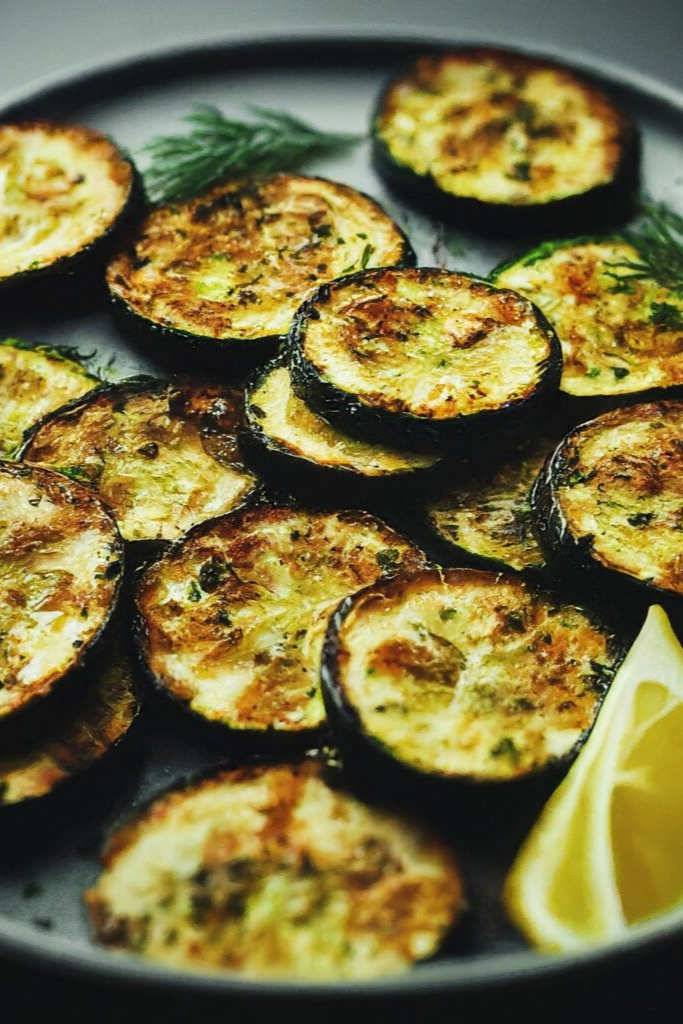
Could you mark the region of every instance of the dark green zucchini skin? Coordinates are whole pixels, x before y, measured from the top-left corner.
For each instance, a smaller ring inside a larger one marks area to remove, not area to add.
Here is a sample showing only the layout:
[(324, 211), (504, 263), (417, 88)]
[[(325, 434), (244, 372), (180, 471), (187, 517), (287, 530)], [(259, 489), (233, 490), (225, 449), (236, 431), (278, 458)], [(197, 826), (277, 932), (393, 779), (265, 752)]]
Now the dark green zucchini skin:
[(37, 285), (46, 286), (64, 284), (64, 281), (90, 274), (96, 275), (99, 285), (99, 273), (113, 251), (121, 242), (144, 213), (146, 202), (142, 177), (130, 157), (119, 149), (119, 155), (130, 167), (132, 176), (131, 187), (126, 202), (115, 221), (95, 239), (74, 253), (60, 258), (47, 265), (21, 272), (0, 280), (0, 292), (4, 295), (16, 292), (16, 298), (20, 301), (30, 297)]
[(333, 468), (289, 451), (265, 431), (259, 419), (251, 410), (250, 393), (271, 370), (285, 362), (282, 355), (257, 373), (247, 386), (245, 406), (248, 429), (243, 435), (241, 445), (252, 467), (274, 486), (288, 492), (301, 495), (315, 503), (324, 495), (326, 500), (344, 504), (373, 503), (377, 500), (406, 497), (406, 490), (411, 490), (411, 497), (417, 500), (417, 496), (435, 483), (442, 467), (440, 461), (431, 466), (373, 477), (349, 468)]
[[(326, 301), (335, 284), (346, 284), (369, 277), (366, 271), (320, 287), (299, 309), (294, 319), (288, 340), (289, 363), (294, 391), (314, 409), (330, 421), (351, 434), (421, 451), (452, 447), (454, 456), (459, 445), (465, 446), (466, 457), (514, 448), (522, 436), (529, 433), (550, 410), (558, 390), (562, 367), (562, 353), (557, 335), (541, 311), (534, 307), (536, 322), (549, 341), (550, 353), (535, 390), (526, 398), (509, 401), (495, 409), (446, 421), (430, 420), (407, 413), (389, 412), (381, 408), (373, 408), (323, 378), (303, 354), (303, 343), (308, 321), (319, 317), (316, 305)], [(435, 268), (419, 268), (427, 274)], [(478, 281), (477, 275), (461, 274)], [(382, 268), (369, 274), (382, 274)]]
[[(459, 196), (442, 191), (430, 173), (422, 174), (396, 159), (378, 132), (378, 123), (385, 99), (395, 80), (413, 69), (413, 60), (393, 73), (381, 91), (371, 118), (372, 160), (375, 171), (390, 189), (427, 214), (448, 222), (493, 236), (542, 236), (587, 230), (606, 230), (621, 225), (633, 215), (639, 186), (642, 143), (639, 131), (632, 122), (624, 144), (621, 159), (612, 180), (582, 193), (543, 203), (520, 205), (487, 202), (471, 197)], [(443, 47), (441, 52), (446, 55), (453, 48)], [(464, 47), (465, 52), (479, 47)]]
[(532, 489), (531, 501), (538, 539), (554, 572), (566, 583), (594, 596), (594, 602), (606, 607), (611, 607), (613, 615), (618, 615), (624, 624), (624, 629), (634, 634), (642, 625), (649, 605), (653, 603), (662, 604), (678, 629), (683, 628), (683, 598), (644, 580), (640, 580), (605, 566), (593, 559), (591, 551), (591, 537), (575, 538), (556, 498), (554, 485), (559, 476), (571, 469), (564, 450), (567, 443), (580, 426), (563, 440), (548, 458)]

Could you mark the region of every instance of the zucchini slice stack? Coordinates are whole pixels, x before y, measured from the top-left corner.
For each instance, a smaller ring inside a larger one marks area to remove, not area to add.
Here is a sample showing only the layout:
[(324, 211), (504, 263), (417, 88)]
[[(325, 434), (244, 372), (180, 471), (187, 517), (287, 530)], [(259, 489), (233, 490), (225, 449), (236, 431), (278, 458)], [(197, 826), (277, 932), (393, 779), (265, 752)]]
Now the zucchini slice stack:
[(84, 367), (75, 354), (45, 345), (34, 344), (11, 338), (0, 340), (0, 457), (8, 457), (19, 447), (25, 431), (43, 417), (61, 406), (91, 390), (101, 382)]
[(480, 783), (516, 781), (573, 758), (591, 727), (622, 652), (613, 635), (586, 612), (533, 589), (517, 577), (467, 569), (430, 569), (412, 575), (375, 583), (342, 602), (329, 624), (322, 660), (323, 692), (330, 720), (351, 750), (360, 750), (371, 759), (412, 778)]
[(298, 312), (289, 338), (293, 388), (317, 411), (346, 429), (392, 442), (419, 446), (466, 445), (461, 456), (494, 442), (497, 448), (542, 415), (557, 389), (561, 370), (561, 351), (555, 334), (539, 310), (523, 297), (470, 276), (431, 268), (381, 269), (356, 275), (322, 287)]
[(423, 553), (371, 515), (352, 511), (328, 513), (262, 505), (199, 525), (142, 575), (136, 590), (139, 647), (150, 675), (159, 687), (201, 718), (263, 746), (279, 739), (312, 742), (326, 725), (318, 683), (320, 655), (328, 616), (341, 598), (385, 574), (422, 567)]
[(532, 496), (540, 539), (548, 555), (568, 579), (577, 574), (608, 590), (631, 583), (631, 592), (659, 600), (680, 613), (683, 603), (683, 574), (681, 534), (683, 527), (683, 403), (672, 401), (637, 405), (611, 411), (572, 430), (557, 447), (538, 478)]
[(243, 465), (237, 438), (243, 427), (243, 393), (218, 385), (175, 384), (143, 377), (101, 387), (47, 417), (29, 432), (19, 455), (26, 462), (47, 466), (94, 489), (112, 508), (126, 542), (167, 542), (175, 539), (196, 523), (237, 508), (258, 490), (258, 479)]
[(560, 390), (578, 416), (597, 413), (608, 403), (679, 396), (683, 387), (683, 298), (680, 293), (664, 286), (652, 278), (634, 276), (632, 268), (640, 263), (640, 256), (632, 244), (619, 238), (582, 238), (546, 243), (492, 271), (493, 283), (522, 293), (544, 312), (558, 334), (564, 358)]
[(107, 945), (178, 967), (227, 968), (255, 978), (358, 979), (397, 972), (434, 954), (462, 914), (464, 903), (461, 873), (450, 849), (435, 835), (405, 817), (366, 805), (326, 780), (319, 764), (311, 760), (289, 765), (259, 765), (223, 771), (163, 795), (112, 834), (104, 854), (104, 872), (85, 896), (98, 939)]
[(123, 569), (123, 546), (115, 520), (97, 496), (80, 484), (44, 469), (3, 461), (0, 465), (0, 684), (0, 723), (7, 722), (53, 693), (82, 666), (104, 634), (116, 606)]
[(638, 141), (634, 126), (599, 87), (562, 66), (509, 51), (487, 48), (466, 48), (422, 57), (388, 84), (380, 99), (373, 121), (375, 165), (387, 182), (436, 215), (496, 233), (544, 233), (582, 224), (596, 226), (625, 219), (637, 179)]
[(228, 365), (236, 356), (258, 359), (271, 354), (286, 335), (296, 309), (318, 284), (365, 268), (414, 262), (414, 254), (405, 236), (375, 201), (348, 186), (318, 178), (283, 173), (261, 181), (230, 181), (190, 201), (152, 210), (133, 239), (121, 249), (108, 266), (107, 279), (114, 306), (124, 322), (154, 338), (160, 352), (178, 345), (189, 346), (198, 355), (214, 353)]
[(136, 210), (140, 194), (134, 167), (107, 137), (84, 127), (38, 121), (29, 123), (0, 125), (0, 179), (3, 183), (0, 219), (0, 288), (52, 273), (70, 272), (79, 264), (102, 254), (105, 246)]

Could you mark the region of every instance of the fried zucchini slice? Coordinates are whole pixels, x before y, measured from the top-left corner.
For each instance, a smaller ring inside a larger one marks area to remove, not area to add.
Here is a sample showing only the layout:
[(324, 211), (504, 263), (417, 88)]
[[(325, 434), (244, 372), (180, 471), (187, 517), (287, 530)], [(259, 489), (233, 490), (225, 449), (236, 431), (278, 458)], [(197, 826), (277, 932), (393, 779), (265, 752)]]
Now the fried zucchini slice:
[(28, 123), (0, 125), (0, 277), (0, 287), (50, 272), (71, 270), (76, 262), (97, 252), (135, 205), (138, 193), (135, 172), (131, 163), (108, 138), (92, 130), (79, 126), (37, 121)]
[(477, 228), (500, 232), (546, 231), (567, 225), (618, 220), (626, 211), (637, 180), (638, 148), (635, 127), (600, 88), (566, 67), (505, 50), (485, 48), (468, 48), (423, 56), (387, 85), (380, 98), (373, 122), (375, 164), (380, 174), (391, 184), (438, 215), (452, 217)]
[(584, 400), (607, 398), (649, 397), (653, 391), (666, 398), (683, 385), (683, 296), (664, 287), (651, 278), (633, 278), (627, 264), (640, 262), (639, 254), (632, 244), (617, 238), (585, 238), (546, 243), (493, 271), (491, 277), (495, 284), (512, 289), (524, 295), (542, 310), (557, 332), (563, 351), (563, 367), (560, 390), (571, 398)]
[(118, 595), (122, 570), (122, 542), (114, 518), (94, 493), (73, 481), (44, 469), (0, 460), (0, 720), (9, 718), (48, 694), (79, 665), (102, 634), (112, 614)]
[(76, 359), (59, 350), (46, 345), (36, 345), (12, 338), (0, 340), (0, 458), (5, 458), (14, 452), (20, 444), (25, 431), (44, 416), (97, 386), (101, 382)]
[(437, 444), (459, 441), (486, 443), (494, 433), (499, 447), (502, 431), (509, 434), (537, 416), (557, 388), (561, 370), (560, 345), (544, 317), (527, 299), (470, 276), (431, 268), (379, 269), (325, 285), (299, 310), (290, 336), (292, 381), (295, 391), (317, 411), (342, 427), (396, 443)]
[(246, 419), (251, 432), (253, 453), (274, 476), (279, 476), (287, 485), (294, 478), (312, 482), (325, 480), (332, 484), (343, 480), (343, 487), (357, 483), (376, 483), (380, 491), (389, 481), (402, 487), (407, 483), (414, 484), (423, 479), (442, 460), (439, 454), (401, 450), (362, 440), (339, 430), (310, 408), (292, 389), (289, 368), (279, 361), (268, 366), (246, 391)]
[(543, 570), (547, 563), (534, 531), (530, 492), (547, 456), (557, 443), (544, 438), (534, 442), (513, 458), (478, 471), (469, 478), (455, 483), (439, 493), (425, 505), (425, 515), (428, 526), (438, 540), (451, 554), (485, 568), (531, 572)]
[(652, 596), (683, 598), (683, 556), (681, 538), (683, 526), (683, 403), (671, 401), (641, 404), (609, 412), (572, 430), (562, 441), (545, 465), (531, 496), (540, 539), (549, 556), (566, 569), (598, 571), (602, 580), (637, 583)]
[(142, 656), (154, 681), (184, 706), (206, 720), (261, 740), (275, 734), (306, 739), (324, 726), (325, 716), (318, 686), (320, 651), (329, 614), (342, 597), (386, 573), (424, 565), (423, 553), (368, 513), (349, 511), (327, 513), (263, 505), (200, 525), (143, 574), (137, 587), (138, 635)]
[(31, 431), (19, 455), (27, 462), (47, 466), (93, 488), (113, 509), (125, 541), (172, 541), (197, 523), (240, 506), (258, 487), (257, 478), (243, 466), (237, 435), (243, 428), (243, 393), (218, 385), (199, 385), (165, 382), (142, 377), (103, 387), (51, 414)]
[(463, 886), (458, 866), (449, 847), (432, 833), (407, 818), (366, 805), (326, 781), (320, 767), (312, 761), (291, 765), (250, 766), (221, 772), (159, 798), (111, 836), (103, 855), (103, 872), (85, 896), (96, 938), (102, 943), (180, 968), (223, 968), (249, 977), (322, 980), (366, 978), (400, 972), (435, 953), (463, 910)]
[(414, 255), (404, 234), (372, 199), (347, 186), (317, 178), (281, 174), (260, 182), (230, 181), (193, 200), (151, 211), (134, 240), (114, 257), (107, 271), (108, 286), (119, 312), (156, 334), (162, 340), (178, 339), (225, 353), (272, 350), (286, 335), (295, 311), (316, 285), (363, 268), (414, 262)]
[(49, 720), (38, 729), (22, 730), (8, 742), (4, 737), (0, 759), (0, 810), (10, 808), (44, 806), (48, 799), (64, 792), (86, 772), (110, 756), (128, 734), (140, 711), (140, 704), (130, 663), (120, 644), (107, 648), (102, 666), (89, 669), (93, 679), (88, 678), (79, 690), (78, 697), (51, 711)]
[(555, 600), (516, 577), (469, 569), (435, 569), (373, 585), (346, 599), (333, 616), (326, 639), (322, 664), (323, 690), (332, 728), (362, 744), (389, 763), (431, 779), (504, 783), (522, 779), (574, 756), (591, 728), (622, 652), (611, 633), (584, 610)]

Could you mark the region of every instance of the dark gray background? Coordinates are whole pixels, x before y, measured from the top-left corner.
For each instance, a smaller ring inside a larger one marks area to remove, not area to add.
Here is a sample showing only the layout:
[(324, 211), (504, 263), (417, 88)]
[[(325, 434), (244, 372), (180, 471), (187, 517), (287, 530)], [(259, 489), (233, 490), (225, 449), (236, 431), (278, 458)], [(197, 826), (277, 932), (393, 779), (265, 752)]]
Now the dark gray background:
[[(81, 0), (0, 0), (0, 102), (36, 81), (133, 54), (143, 54), (190, 43), (256, 36), (357, 30), (361, 26), (409, 32), (411, 27), (449, 39), (476, 40), (531, 47), (570, 59), (573, 55), (592, 61), (599, 70), (604, 62), (614, 62), (683, 90), (683, 0), (561, 0), (298, 0)], [(393, 1022), (404, 1019), (511, 1024), (518, 1020), (555, 1024), (565, 1020), (614, 1022), (626, 1019), (629, 1011), (647, 1021), (683, 1021), (683, 950), (680, 946), (653, 958), (589, 977), (502, 993), (498, 1002), (482, 997), (438, 1005), (377, 1007), (375, 1011)], [(249, 1020), (296, 1021), (328, 1018), (331, 1007), (303, 1016), (298, 1008), (223, 1007), (211, 1013), (191, 1004), (174, 1005), (137, 994), (116, 993), (0, 963), (0, 1023), (9, 1024), (59, 1018), (100, 1023), (122, 1019), (137, 1022), (229, 1020), (234, 1013)]]

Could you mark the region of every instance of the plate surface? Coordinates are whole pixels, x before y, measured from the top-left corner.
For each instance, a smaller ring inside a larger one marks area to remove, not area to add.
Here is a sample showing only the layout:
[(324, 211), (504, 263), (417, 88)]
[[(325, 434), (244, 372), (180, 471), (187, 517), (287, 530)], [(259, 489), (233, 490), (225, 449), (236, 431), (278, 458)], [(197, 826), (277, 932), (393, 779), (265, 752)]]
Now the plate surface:
[[(434, 44), (426, 40), (371, 38), (261, 41), (182, 51), (92, 72), (18, 99), (0, 110), (2, 120), (38, 117), (69, 120), (103, 130), (135, 156), (153, 135), (178, 131), (180, 118), (196, 103), (211, 103), (239, 116), (251, 103), (289, 110), (323, 128), (364, 133), (380, 86), (397, 65)], [(216, 761), (216, 754), (170, 728), (155, 724), (145, 738), (144, 763), (124, 784), (107, 812), (53, 835), (34, 855), (0, 866), (0, 952), (27, 962), (39, 962), (112, 979), (215, 992), (274, 994), (292, 989), (285, 984), (246, 982), (233, 975), (181, 974), (125, 956), (113, 956), (92, 945), (81, 893), (98, 875), (97, 855), (101, 834), (123, 812), (181, 777)], [(636, 931), (619, 947), (546, 960), (523, 948), (497, 906), (499, 888), (514, 842), (502, 842), (492, 834), (474, 843), (464, 832), (459, 846), (471, 881), (473, 911), (465, 949), (421, 966), (404, 975), (365, 983), (324, 986), (324, 992), (336, 998), (342, 993), (458, 990), (593, 965), (607, 957), (636, 955), (648, 945), (683, 935), (681, 926), (665, 919)], [(503, 258), (524, 247), (524, 242), (488, 241), (455, 228), (446, 238), (436, 223), (404, 206), (384, 189), (370, 167), (368, 145), (360, 145), (352, 155), (308, 164), (306, 170), (355, 186), (377, 198), (408, 233), (422, 263), (485, 274)], [(12, 335), (96, 352), (100, 366), (112, 359), (117, 378), (143, 371), (166, 375), (116, 331), (102, 302), (68, 302), (60, 309), (35, 307), (28, 298), (0, 306), (0, 337)], [(643, 179), (646, 191), (680, 209), (683, 205), (683, 97), (655, 84), (631, 79), (626, 71), (600, 69), (603, 82), (640, 126), (644, 138)], [(295, 985), (297, 993), (322, 994), (320, 986)], [(508, 826), (513, 836), (523, 825), (513, 822)]]

